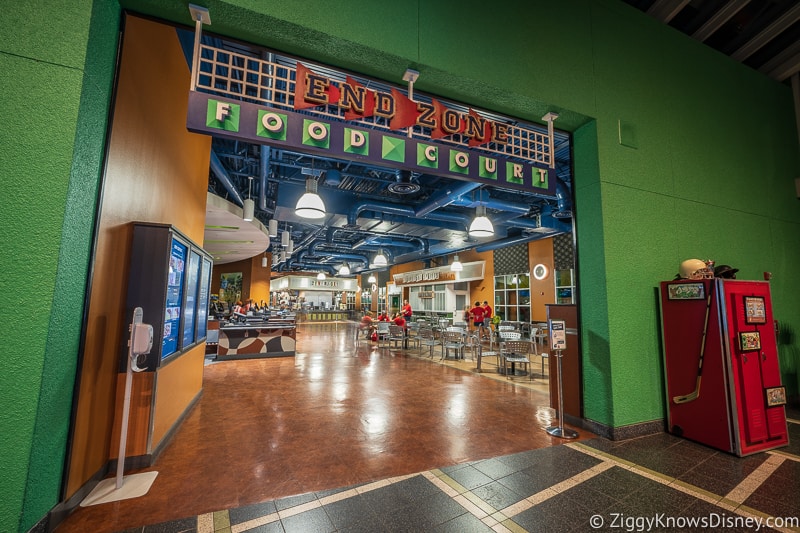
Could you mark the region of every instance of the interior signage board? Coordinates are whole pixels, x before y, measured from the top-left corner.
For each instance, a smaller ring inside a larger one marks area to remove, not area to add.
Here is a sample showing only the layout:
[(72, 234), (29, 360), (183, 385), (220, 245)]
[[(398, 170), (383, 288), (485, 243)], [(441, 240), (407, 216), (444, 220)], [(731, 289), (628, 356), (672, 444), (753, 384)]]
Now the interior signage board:
[[(552, 169), (544, 165), (514, 161), (500, 156), (483, 154), (456, 146), (425, 139), (418, 139), (365, 127), (356, 122), (345, 122), (192, 91), (189, 95), (187, 128), (194, 132), (300, 150), (317, 155), (442, 176), (518, 190), (535, 191), (545, 196), (555, 196), (555, 181)], [(500, 135), (487, 122), (485, 135)]]

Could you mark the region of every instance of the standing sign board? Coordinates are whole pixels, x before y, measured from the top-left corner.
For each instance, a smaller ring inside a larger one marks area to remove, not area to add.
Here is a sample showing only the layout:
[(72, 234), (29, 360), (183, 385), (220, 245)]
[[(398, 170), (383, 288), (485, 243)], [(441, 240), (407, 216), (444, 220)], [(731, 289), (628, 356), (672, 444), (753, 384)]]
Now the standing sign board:
[(566, 334), (565, 321), (561, 320), (551, 320), (549, 324), (550, 344), (552, 350), (566, 350)]

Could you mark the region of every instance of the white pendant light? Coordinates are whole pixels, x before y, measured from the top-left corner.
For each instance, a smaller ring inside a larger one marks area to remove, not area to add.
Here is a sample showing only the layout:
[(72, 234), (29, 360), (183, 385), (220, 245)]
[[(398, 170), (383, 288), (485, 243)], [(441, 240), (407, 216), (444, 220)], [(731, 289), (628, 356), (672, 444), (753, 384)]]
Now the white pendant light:
[(473, 237), (489, 237), (494, 235), (494, 231), (492, 222), (486, 215), (486, 208), (483, 204), (476, 207), (476, 215), (471, 224), (469, 230), (469, 235)]
[(254, 217), (254, 209), (255, 207), (253, 199), (248, 198), (244, 200), (243, 205), (243, 213), (242, 217), (244, 221), (252, 221)]
[(341, 267), (338, 273), (342, 276), (346, 276), (350, 275), (351, 272), (348, 263), (345, 262)]
[(321, 281), (326, 279), (326, 274), (323, 272), (319, 272), (316, 278), (316, 279)]
[(292, 239), (290, 239), (288, 243), (286, 251), (287, 251), (287, 254), (292, 254), (294, 249), (294, 243)]
[(324, 203), (317, 192), (317, 182), (312, 178), (306, 178), (306, 191), (297, 202), (295, 210), (296, 215), (304, 218), (317, 219), (325, 217), (326, 209)]
[(242, 219), (245, 221), (252, 221), (254, 217), (254, 213), (255, 205), (250, 193), (251, 189), (250, 189), (253, 177), (248, 177), (248, 198), (243, 201), (243, 212)]
[(463, 271), (463, 266), (459, 259), (457, 253), (454, 257), (450, 270), (454, 272), (459, 272)]
[(368, 283), (373, 284), (374, 282), (375, 284), (377, 280), (374, 274), (370, 274), (369, 278), (368, 279)]
[(278, 221), (274, 219), (270, 219), (268, 222), (268, 233), (269, 237), (277, 237), (278, 233)]
[(268, 265), (268, 261), (267, 257), (266, 252), (265, 252), (262, 258), (261, 263), (262, 268), (266, 268)]
[(281, 245), (285, 248), (289, 246), (290, 239), (291, 235), (289, 231), (285, 230), (282, 232), (281, 239)]
[(379, 250), (378, 254), (374, 257), (373, 261), (373, 265), (378, 267), (387, 266), (388, 262), (386, 257), (382, 252), (382, 250)]

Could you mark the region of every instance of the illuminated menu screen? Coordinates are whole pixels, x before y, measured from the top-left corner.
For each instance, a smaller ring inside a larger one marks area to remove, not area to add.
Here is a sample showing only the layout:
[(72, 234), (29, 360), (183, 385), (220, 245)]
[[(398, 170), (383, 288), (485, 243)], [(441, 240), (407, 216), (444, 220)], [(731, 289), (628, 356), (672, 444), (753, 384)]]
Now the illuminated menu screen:
[(209, 302), (210, 282), (212, 263), (207, 259), (203, 259), (202, 264), (202, 270), (198, 296), (197, 317), (197, 340), (206, 337), (207, 331), (207, 318)]
[(183, 341), (182, 345), (184, 348), (190, 345), (194, 342), (194, 329), (195, 325), (198, 284), (200, 273), (200, 254), (191, 251), (188, 269), (185, 274), (186, 280), (186, 301), (184, 309), (184, 316), (182, 337)]
[(164, 328), (162, 343), (162, 359), (176, 352), (178, 348), (179, 332), (180, 323), (187, 250), (185, 245), (173, 238), (171, 247), (165, 307)]

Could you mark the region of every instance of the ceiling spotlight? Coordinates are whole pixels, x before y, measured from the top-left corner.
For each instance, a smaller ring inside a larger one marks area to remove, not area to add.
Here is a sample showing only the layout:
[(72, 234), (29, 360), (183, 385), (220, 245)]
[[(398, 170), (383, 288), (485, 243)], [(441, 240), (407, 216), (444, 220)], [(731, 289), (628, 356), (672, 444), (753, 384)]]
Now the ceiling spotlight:
[(316, 279), (321, 281), (326, 279), (326, 274), (323, 272), (319, 272), (316, 278)]
[(388, 265), (388, 261), (386, 257), (382, 252), (382, 250), (379, 250), (379, 253), (374, 257), (373, 261), (373, 265), (381, 267), (386, 266)]
[(342, 276), (346, 276), (350, 275), (351, 272), (348, 263), (345, 262), (341, 267), (338, 273)]
[(492, 221), (487, 217), (486, 206), (482, 205), (478, 205), (476, 208), (476, 215), (471, 224), (469, 230), (469, 235), (473, 237), (490, 237), (494, 235), (494, 231)]
[(454, 257), (450, 270), (456, 272), (464, 271), (463, 270), (463, 266), (459, 259), (457, 253)]
[(312, 178), (306, 178), (306, 191), (297, 202), (295, 210), (295, 215), (305, 218), (316, 219), (323, 218), (327, 212), (323, 201), (317, 192), (317, 181)]

